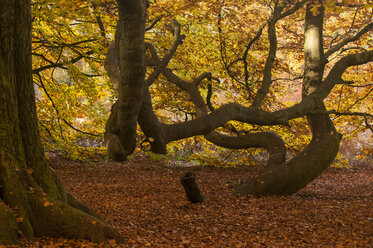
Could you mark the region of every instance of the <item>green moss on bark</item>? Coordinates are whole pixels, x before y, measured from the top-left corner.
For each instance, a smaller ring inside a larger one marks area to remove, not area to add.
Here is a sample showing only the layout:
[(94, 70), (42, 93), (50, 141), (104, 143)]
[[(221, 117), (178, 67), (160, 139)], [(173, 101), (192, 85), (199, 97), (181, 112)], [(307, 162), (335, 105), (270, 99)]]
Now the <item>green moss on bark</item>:
[(0, 244), (6, 244), (4, 245), (14, 244), (18, 244), (18, 227), (17, 223), (16, 218), (11, 210), (4, 203), (0, 201)]
[[(100, 220), (77, 209), (72, 207), (65, 203), (60, 201), (55, 201), (51, 202), (48, 198), (48, 204), (45, 204), (45, 200), (41, 200), (39, 196), (35, 196), (30, 199), (32, 206), (34, 216), (32, 219), (32, 223), (34, 230), (36, 236), (61, 236), (61, 232), (65, 238), (78, 238), (90, 240), (98, 243), (110, 239), (114, 239), (118, 242), (124, 243), (124, 240), (117, 231)], [(38, 218), (39, 216), (43, 216), (43, 218)]]

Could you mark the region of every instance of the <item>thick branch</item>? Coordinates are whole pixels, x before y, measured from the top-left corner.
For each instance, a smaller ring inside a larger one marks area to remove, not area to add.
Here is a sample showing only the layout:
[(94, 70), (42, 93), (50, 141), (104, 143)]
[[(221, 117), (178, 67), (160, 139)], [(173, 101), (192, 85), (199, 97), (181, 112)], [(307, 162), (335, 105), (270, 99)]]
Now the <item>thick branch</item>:
[(118, 59), (118, 54), (115, 42), (111, 42), (108, 49), (104, 65), (104, 68), (106, 71), (111, 83), (112, 83), (114, 89), (117, 90), (119, 89), (119, 81), (120, 75)]
[(172, 45), (170, 49), (166, 55), (164, 57), (158, 64), (156, 68), (150, 76), (146, 79), (145, 84), (146, 84), (148, 88), (156, 79), (162, 71), (167, 65), (176, 51), (178, 47), (178, 46), (182, 44), (185, 37), (185, 36), (180, 34), (180, 24), (175, 21), (174, 19), (172, 24), (174, 29), (174, 40)]
[[(244, 122), (249, 124), (266, 125), (288, 125), (289, 120), (307, 115), (312, 113), (317, 105), (321, 104), (328, 95), (336, 83), (343, 73), (348, 67), (363, 64), (373, 60), (373, 51), (363, 53), (351, 54), (346, 56), (336, 63), (325, 80), (323, 84), (308, 96), (303, 98), (301, 102), (289, 108), (273, 112), (268, 112), (251, 107), (245, 107), (235, 103), (230, 103), (221, 107), (209, 114), (187, 122), (170, 125), (169, 128), (173, 130), (171, 135), (167, 138), (167, 142), (181, 139), (197, 135), (206, 135), (216, 128), (222, 126), (230, 120), (235, 120)], [(180, 83), (185, 83), (179, 77)], [(172, 81), (172, 78), (166, 78), (171, 81)]]
[(268, 25), (268, 39), (270, 42), (269, 54), (268, 54), (263, 74), (264, 74), (262, 84), (256, 95), (252, 104), (253, 107), (260, 107), (261, 104), (264, 98), (269, 91), (270, 86), (272, 83), (272, 68), (276, 57), (277, 45), (277, 38), (276, 33), (275, 22), (271, 21)]
[(347, 55), (339, 60), (333, 67), (326, 78), (325, 78), (323, 86), (320, 89), (320, 97), (323, 99), (327, 96), (336, 83), (340, 82), (340, 79), (345, 71), (350, 67), (365, 64), (373, 61), (373, 50), (366, 51), (366, 52), (351, 54)]
[(286, 149), (285, 145), (283, 141), (279, 136), (274, 133), (268, 132), (252, 133), (240, 136), (236, 136), (224, 135), (217, 132), (213, 132), (206, 136), (205, 136), (207, 140), (217, 145), (225, 148), (234, 149), (259, 148), (264, 148), (269, 152), (269, 157), (267, 165), (277, 165), (285, 162), (286, 156)]
[[(289, 10), (283, 13), (282, 12), (285, 6), (280, 6), (276, 5), (274, 10), (274, 14), (272, 18), (268, 23), (268, 39), (270, 43), (269, 52), (267, 57), (263, 74), (263, 80), (262, 84), (257, 93), (252, 104), (253, 107), (260, 107), (265, 97), (268, 93), (272, 82), (272, 69), (276, 58), (277, 46), (276, 25), (277, 21), (283, 18), (292, 14), (304, 5), (304, 4), (310, 0), (304, 0), (299, 2)], [(246, 74), (244, 79), (247, 80), (247, 69), (245, 64), (245, 70)]]
[(163, 16), (164, 15), (162, 15), (158, 16), (147, 28), (146, 26), (146, 31), (148, 31), (154, 28), (154, 27), (158, 22), (162, 20)]

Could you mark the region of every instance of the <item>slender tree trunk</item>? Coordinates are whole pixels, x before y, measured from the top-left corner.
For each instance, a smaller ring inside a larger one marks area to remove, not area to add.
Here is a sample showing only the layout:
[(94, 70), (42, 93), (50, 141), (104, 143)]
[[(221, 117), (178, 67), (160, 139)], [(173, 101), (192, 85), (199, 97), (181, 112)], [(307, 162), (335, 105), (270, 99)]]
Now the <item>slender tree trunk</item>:
[(31, 74), (31, 27), (30, 0), (0, 0), (0, 111), (1, 115), (0, 124), (0, 244), (14, 244), (18, 242), (19, 231), (31, 239), (35, 236), (62, 236), (70, 238), (83, 238), (98, 242), (107, 239), (123, 240), (117, 232), (102, 221), (97, 214), (77, 201), (65, 191), (57, 177), (47, 166), (38, 131), (34, 98), (34, 91)]

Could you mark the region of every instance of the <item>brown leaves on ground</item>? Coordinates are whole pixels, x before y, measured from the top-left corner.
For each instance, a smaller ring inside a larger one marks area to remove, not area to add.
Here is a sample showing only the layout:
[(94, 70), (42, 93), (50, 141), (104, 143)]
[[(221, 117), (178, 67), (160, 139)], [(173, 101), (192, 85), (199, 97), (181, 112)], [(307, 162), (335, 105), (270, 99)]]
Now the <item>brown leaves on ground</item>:
[[(320, 177), (295, 195), (288, 197), (269, 196), (265, 197), (235, 197), (231, 195), (232, 190), (231, 185), (246, 177), (257, 174), (260, 168), (252, 167), (226, 168), (198, 167), (185, 168), (177, 167), (154, 166), (144, 158), (139, 158), (126, 164), (114, 163), (100, 163), (88, 164), (69, 162), (55, 162), (53, 166), (70, 192), (78, 199), (101, 214), (111, 225), (118, 229), (128, 242), (127, 246), (121, 245), (120, 247), (370, 247), (373, 243), (373, 166), (359, 164), (350, 169), (340, 169), (330, 168)], [(23, 241), (22, 247), (119, 247), (115, 242), (108, 241), (99, 245), (86, 241), (44, 238), (39, 238), (34, 242)], [(179, 177), (187, 171), (192, 171), (196, 174), (200, 189), (207, 198), (204, 203), (195, 205), (187, 202)]]

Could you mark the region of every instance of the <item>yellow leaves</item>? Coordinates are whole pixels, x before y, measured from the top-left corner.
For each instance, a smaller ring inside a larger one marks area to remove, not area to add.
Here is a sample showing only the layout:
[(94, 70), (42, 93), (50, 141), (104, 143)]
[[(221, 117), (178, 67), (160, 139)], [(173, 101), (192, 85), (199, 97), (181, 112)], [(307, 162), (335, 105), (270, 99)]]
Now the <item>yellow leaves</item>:
[(97, 221), (92, 221), (91, 223), (94, 225), (98, 224), (97, 223)]
[[(103, 131), (108, 112), (108, 105), (116, 98), (105, 77), (96, 77), (92, 79), (82, 76), (82, 72), (88, 74), (104, 74), (103, 65), (94, 60), (104, 61), (106, 48), (97, 24), (78, 22), (72, 12), (78, 11), (82, 20), (91, 20), (97, 13), (103, 19), (107, 37), (113, 37), (114, 18), (107, 18), (108, 12), (100, 12), (100, 1), (58, 0), (49, 6), (39, 2), (36, 9), (41, 14), (35, 22), (33, 32), (35, 53), (42, 54), (47, 60), (65, 62), (76, 56), (74, 49), (83, 54), (89, 50), (93, 50), (92, 61), (88, 58), (76, 65), (69, 64), (66, 71), (59, 69), (43, 72), (43, 79), (49, 93), (54, 101), (53, 105), (43, 91), (38, 101), (38, 113), (42, 128), (42, 137), (48, 150), (66, 152), (71, 159), (88, 160), (97, 153), (104, 154), (106, 148), (85, 148), (82, 143), (89, 139), (73, 130), (62, 121), (62, 117), (75, 128), (97, 134)], [(149, 20), (155, 20), (160, 14), (165, 14), (164, 18), (158, 23), (153, 31), (147, 32), (147, 39), (154, 44), (162, 56), (172, 43), (172, 35), (164, 29), (173, 17), (183, 25), (182, 30), (187, 36), (183, 45), (178, 48), (177, 53), (170, 63), (170, 68), (177, 68), (176, 73), (184, 78), (194, 78), (202, 71), (211, 71), (223, 82), (219, 85), (213, 81), (214, 94), (212, 101), (215, 106), (234, 101), (247, 105), (251, 100), (247, 90), (255, 92), (260, 84), (268, 49), (266, 38), (266, 27), (263, 31), (263, 36), (253, 46), (247, 57), (249, 80), (246, 89), (232, 82), (223, 67), (220, 52), (225, 53), (228, 64), (241, 56), (249, 40), (253, 37), (260, 26), (268, 20), (268, 6), (264, 6), (257, 1), (220, 1), (212, 3), (208, 1), (191, 1), (156, 1), (149, 9)], [(302, 46), (302, 30), (299, 16), (293, 16), (280, 22), (277, 28), (279, 46), (284, 56), (277, 58), (273, 76), (274, 80), (284, 77), (292, 78), (302, 70), (302, 55), (295, 50)], [(193, 105), (188, 102), (188, 96), (175, 87), (169, 85), (161, 75), (150, 89), (156, 111), (162, 122), (173, 123), (191, 119), (194, 111)], [(192, 144), (199, 144), (197, 160), (220, 166), (222, 159), (215, 159), (221, 155), (229, 156), (226, 150), (209, 146), (207, 142), (203, 140)], [(299, 149), (309, 141), (307, 134), (298, 122), (297, 127), (297, 134), (278, 129), (274, 130), (285, 138), (289, 146), (295, 150)], [(281, 92), (288, 92), (280, 87), (284, 85), (284, 80), (279, 83), (263, 105), (272, 111), (282, 108), (281, 103), (275, 102)], [(343, 35), (343, 27), (337, 24), (344, 23), (350, 26), (350, 21), (326, 22), (336, 26), (324, 37), (339, 40), (338, 34)], [(94, 42), (82, 43), (80, 47), (70, 50), (66, 46), (60, 54), (60, 48), (52, 50), (52, 46), (63, 46), (91, 38), (98, 39)], [(243, 82), (241, 62), (231, 65), (232, 73), (239, 81)], [(233, 152), (235, 163), (250, 163), (246, 152)], [(37, 68), (50, 63), (35, 55), (34, 67)], [(321, 5), (315, 0), (311, 9), (313, 16), (320, 12)], [(336, 0), (325, 0), (324, 6), (331, 9), (335, 7)], [(207, 91), (203, 81), (200, 90), (204, 98)], [(363, 23), (358, 13), (355, 23)], [(182, 145), (176, 148), (184, 152), (183, 143), (174, 143)], [(370, 40), (366, 38), (365, 45), (369, 48)], [(162, 161), (160, 157), (151, 157), (155, 161)], [(219, 47), (224, 39), (224, 51)], [(39, 79), (35, 76), (35, 83), (40, 84)], [(98, 9), (92, 10), (92, 5), (97, 5)], [(344, 4), (353, 1), (337, 1)], [(49, 48), (40, 46), (45, 42)], [(149, 141), (154, 143), (154, 138), (150, 137)], [(288, 26), (285, 31), (280, 26)], [(325, 44), (333, 44), (329, 39)]]
[(323, 6), (321, 4), (317, 4), (313, 3), (311, 6), (310, 11), (312, 12), (313, 16), (317, 16), (320, 12), (320, 8)]

